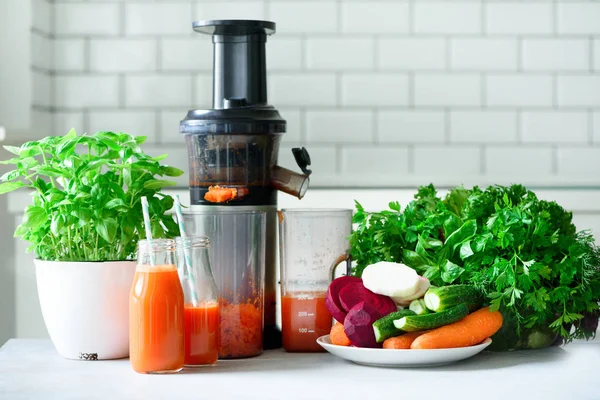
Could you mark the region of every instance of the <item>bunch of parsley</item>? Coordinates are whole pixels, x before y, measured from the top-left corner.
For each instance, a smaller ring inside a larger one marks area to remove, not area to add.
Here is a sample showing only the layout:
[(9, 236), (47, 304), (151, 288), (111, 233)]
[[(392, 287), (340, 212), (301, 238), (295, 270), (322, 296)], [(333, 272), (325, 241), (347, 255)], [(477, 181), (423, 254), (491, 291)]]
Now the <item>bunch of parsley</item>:
[(389, 203), (389, 210), (373, 213), (366, 212), (357, 201), (354, 222), (358, 225), (350, 237), (352, 258), (357, 262), (353, 273), (359, 277), (366, 265), (383, 260), (405, 263), (430, 279), (435, 286), (463, 283), (474, 285), (485, 295), (492, 309), (500, 309), (514, 324), (518, 335), (523, 328), (545, 327), (567, 340), (593, 337), (598, 325), (600, 293), (600, 251), (589, 231), (577, 232), (572, 222), (572, 215), (556, 203), (538, 199), (534, 193), (519, 185), (507, 187), (495, 186), (482, 191), (478, 186), (470, 190), (458, 187), (450, 191), (444, 199), (438, 197), (433, 185), (420, 188), (413, 201), (402, 210), (397, 202)]

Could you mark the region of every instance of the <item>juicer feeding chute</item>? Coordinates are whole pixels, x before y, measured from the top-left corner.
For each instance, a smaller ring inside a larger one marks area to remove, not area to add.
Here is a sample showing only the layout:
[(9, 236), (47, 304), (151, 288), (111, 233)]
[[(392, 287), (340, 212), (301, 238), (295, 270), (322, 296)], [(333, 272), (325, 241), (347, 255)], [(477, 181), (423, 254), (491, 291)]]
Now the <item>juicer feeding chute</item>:
[[(281, 191), (302, 199), (309, 185), (310, 157), (304, 148), (291, 149), (296, 161), (303, 173), (295, 172), (277, 165), (281, 139), (286, 130), (286, 122), (275, 108), (268, 104), (265, 48), (267, 37), (275, 32), (275, 23), (267, 21), (227, 20), (196, 21), (193, 25), (195, 32), (212, 35), (214, 53), (213, 66), (213, 109), (190, 110), (180, 124), (180, 132), (184, 135), (188, 150), (191, 212), (220, 212), (234, 208), (239, 211), (263, 211), (266, 216), (264, 292), (264, 348), (273, 348), (281, 346), (281, 336), (275, 325), (276, 300), (277, 202), (277, 193)], [(223, 266), (214, 265), (214, 268), (240, 268), (236, 265)], [(213, 240), (213, 250), (221, 245)], [(238, 229), (247, 229), (241, 223)], [(206, 228), (196, 224), (198, 230)]]

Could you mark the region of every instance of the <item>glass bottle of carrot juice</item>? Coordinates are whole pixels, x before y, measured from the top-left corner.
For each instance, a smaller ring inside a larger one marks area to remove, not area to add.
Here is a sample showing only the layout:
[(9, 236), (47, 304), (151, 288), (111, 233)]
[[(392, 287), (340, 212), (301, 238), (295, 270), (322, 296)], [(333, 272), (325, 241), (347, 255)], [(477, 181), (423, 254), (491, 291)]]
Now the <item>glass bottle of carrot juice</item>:
[(140, 240), (138, 246), (137, 265), (130, 297), (130, 362), (135, 371), (141, 373), (172, 373), (180, 371), (184, 365), (184, 297), (175, 262), (175, 242), (170, 239)]
[(209, 249), (209, 238), (204, 236), (176, 237), (178, 269), (184, 295), (184, 326), (185, 348), (185, 367), (192, 367), (215, 364), (218, 358), (219, 346), (219, 315), (218, 290), (211, 270), (208, 253)]

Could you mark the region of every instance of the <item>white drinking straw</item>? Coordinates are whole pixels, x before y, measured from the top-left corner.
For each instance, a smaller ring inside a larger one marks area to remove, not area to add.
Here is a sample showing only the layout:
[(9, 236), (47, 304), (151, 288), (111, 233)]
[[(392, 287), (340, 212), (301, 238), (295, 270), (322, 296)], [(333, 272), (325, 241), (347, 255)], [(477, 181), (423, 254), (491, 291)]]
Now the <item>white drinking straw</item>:
[[(192, 264), (190, 255), (185, 246), (184, 246), (183, 250), (184, 256), (184, 272), (183, 270), (184, 279), (186, 280), (190, 290), (192, 298), (192, 302), (194, 306), (198, 306), (198, 297), (195, 288), (193, 276)], [(186, 237), (185, 228), (182, 210), (179, 195), (175, 194), (175, 210), (179, 227), (181, 237), (184, 238)]]
[(154, 256), (152, 252), (151, 245), (152, 238), (150, 221), (149, 212), (149, 208), (147, 198), (144, 196), (142, 196), (141, 199), (143, 215), (145, 230), (146, 234), (146, 238), (150, 255), (151, 263), (152, 265), (156, 265), (155, 264)]

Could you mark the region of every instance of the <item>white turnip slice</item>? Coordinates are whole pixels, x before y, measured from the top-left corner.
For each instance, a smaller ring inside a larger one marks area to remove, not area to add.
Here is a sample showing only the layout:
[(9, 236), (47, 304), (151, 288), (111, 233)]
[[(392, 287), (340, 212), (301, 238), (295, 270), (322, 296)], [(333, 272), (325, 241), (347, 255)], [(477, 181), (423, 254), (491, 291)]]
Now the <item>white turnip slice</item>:
[(368, 289), (375, 293), (396, 298), (404, 298), (412, 295), (416, 293), (420, 282), (419, 277), (415, 270), (401, 263), (385, 262), (379, 262), (370, 265), (365, 268), (362, 275), (363, 284)]

